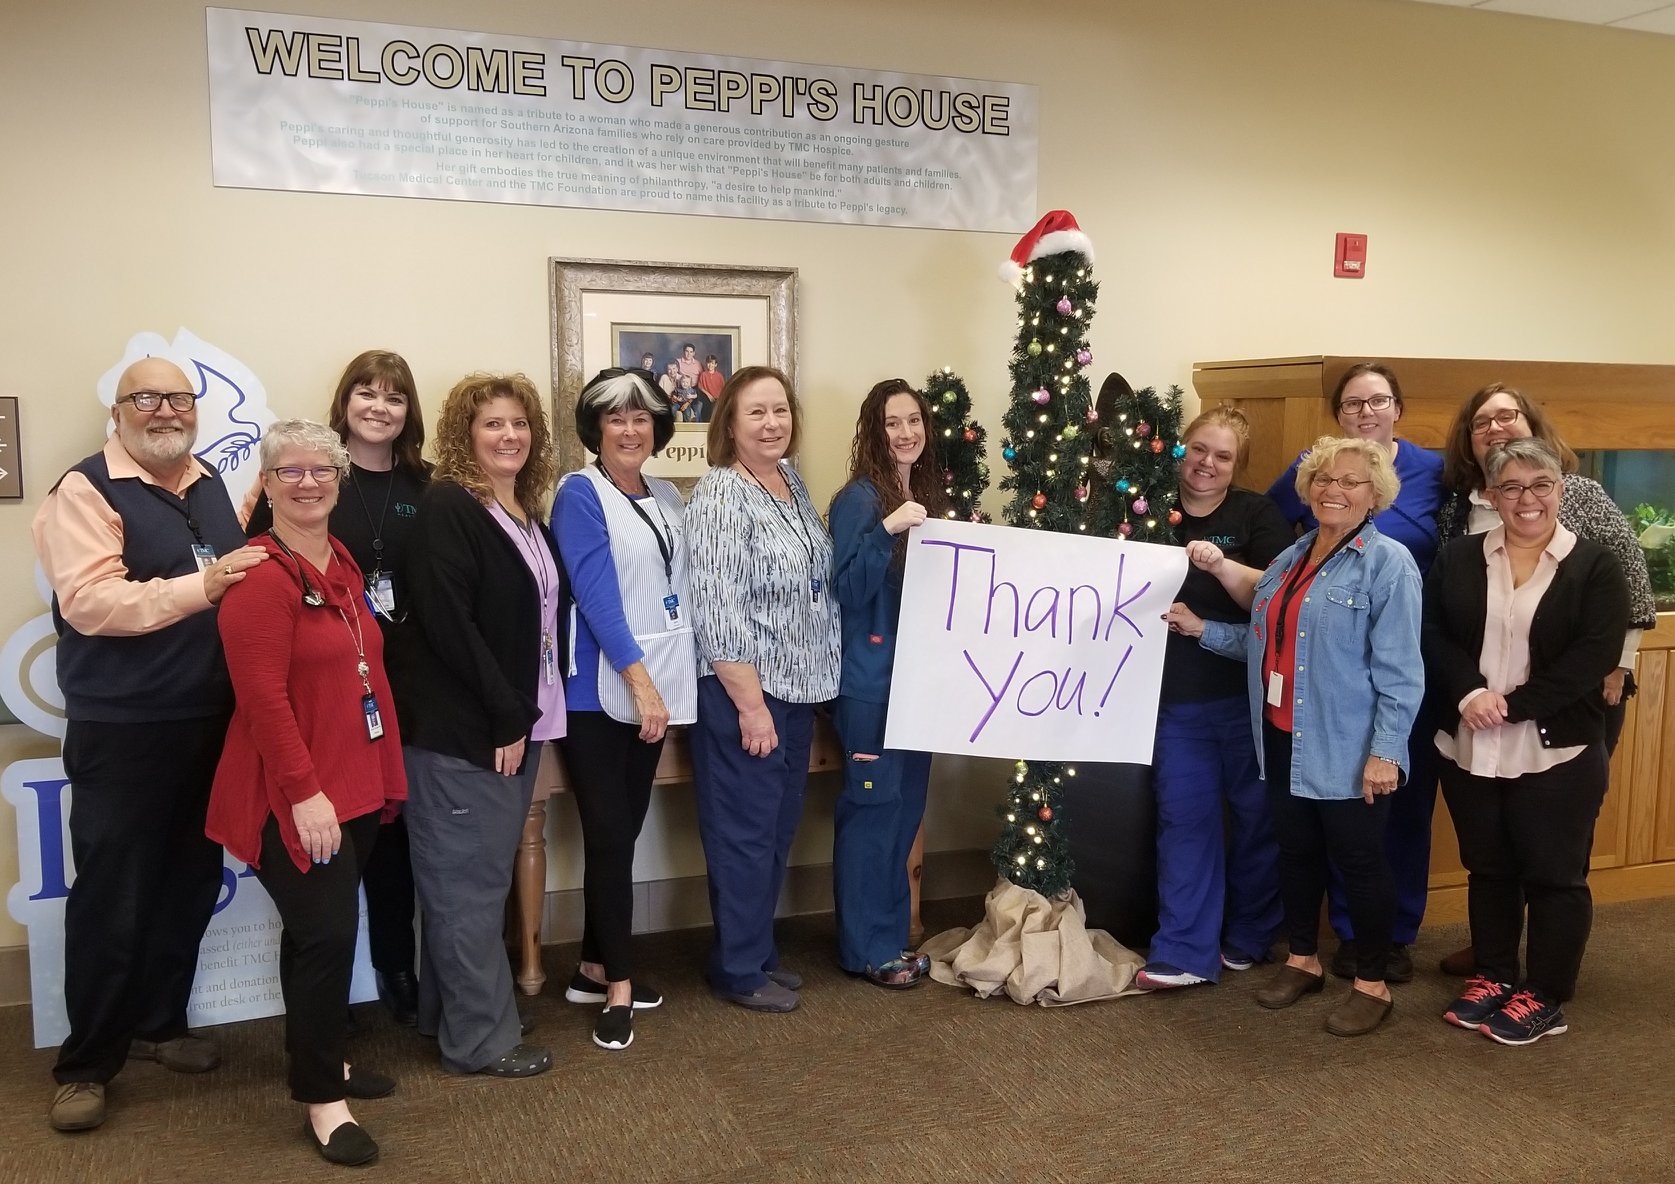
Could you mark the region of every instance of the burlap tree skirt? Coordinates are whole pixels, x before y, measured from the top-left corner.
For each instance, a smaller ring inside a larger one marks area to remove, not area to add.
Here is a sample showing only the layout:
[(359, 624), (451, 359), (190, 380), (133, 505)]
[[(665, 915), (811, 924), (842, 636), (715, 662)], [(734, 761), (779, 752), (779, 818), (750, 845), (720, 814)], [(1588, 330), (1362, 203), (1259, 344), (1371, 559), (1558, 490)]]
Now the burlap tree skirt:
[(1064, 1006), (1140, 993), (1133, 980), (1145, 961), (1102, 930), (1087, 930), (1082, 902), (1073, 889), (1054, 901), (1000, 878), (986, 899), (984, 920), (973, 929), (955, 928), (928, 939), (920, 949), (932, 958), (931, 975), (937, 982), (971, 988), (982, 999), (1003, 991), (1016, 1003)]

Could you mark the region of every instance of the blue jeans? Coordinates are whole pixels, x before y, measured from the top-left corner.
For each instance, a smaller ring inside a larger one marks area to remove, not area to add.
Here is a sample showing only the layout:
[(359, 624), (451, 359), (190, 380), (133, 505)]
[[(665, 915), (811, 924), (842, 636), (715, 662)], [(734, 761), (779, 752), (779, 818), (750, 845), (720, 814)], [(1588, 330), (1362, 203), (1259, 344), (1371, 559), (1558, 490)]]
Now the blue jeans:
[(715, 936), (708, 962), (708, 980), (715, 990), (736, 994), (752, 993), (767, 983), (767, 972), (779, 966), (773, 924), (791, 845), (803, 808), (813, 727), (814, 705), (791, 703), (763, 694), (780, 743), (765, 757), (753, 757), (742, 748), (738, 713), (720, 680), (713, 675), (699, 678), (697, 720), (689, 732), (700, 836), (706, 859), (708, 886)]

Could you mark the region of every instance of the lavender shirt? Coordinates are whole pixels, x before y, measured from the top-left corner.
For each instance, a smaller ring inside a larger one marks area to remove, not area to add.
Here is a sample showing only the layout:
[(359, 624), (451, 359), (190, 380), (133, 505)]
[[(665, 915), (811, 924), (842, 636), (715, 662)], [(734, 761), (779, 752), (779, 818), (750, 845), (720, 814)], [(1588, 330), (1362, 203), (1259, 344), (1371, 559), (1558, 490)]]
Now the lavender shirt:
[(522, 527), (496, 502), (490, 506), (490, 512), (518, 549), (534, 578), (541, 595), (541, 628), (552, 649), (549, 660), (541, 661), (537, 687), (537, 699), (541, 714), (531, 731), (531, 743), (558, 739), (566, 736), (566, 714), (560, 665), (562, 656), (557, 652), (560, 579), (555, 561), (537, 526)]

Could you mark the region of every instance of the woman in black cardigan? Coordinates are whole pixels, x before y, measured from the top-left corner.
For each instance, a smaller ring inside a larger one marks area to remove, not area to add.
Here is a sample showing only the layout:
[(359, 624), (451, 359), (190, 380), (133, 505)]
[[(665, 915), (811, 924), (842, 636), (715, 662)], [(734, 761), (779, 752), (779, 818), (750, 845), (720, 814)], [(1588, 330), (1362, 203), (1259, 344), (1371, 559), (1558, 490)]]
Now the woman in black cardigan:
[[(1446, 1021), (1519, 1046), (1567, 1030), (1561, 1004), (1572, 996), (1593, 913), (1587, 879), (1593, 825), (1607, 788), (1606, 704), (1598, 688), (1619, 659), (1629, 616), (1629, 591), (1620, 563), (1608, 549), (1575, 535), (1557, 520), (1564, 485), (1559, 458), (1545, 442), (1534, 438), (1509, 441), (1487, 458), (1488, 489), (1503, 524), (1487, 533), (1455, 540), (1442, 549), (1427, 581), (1422, 647), (1442, 715), (1435, 743), (1443, 756), (1441, 784), (1468, 873), (1468, 909), (1478, 973), (1444, 1014)], [(1528, 901), (1527, 963), (1521, 976), (1518, 955)]]
[(548, 1050), (522, 1044), (511, 973), (499, 936), (515, 853), (530, 804), (541, 742), (564, 736), (565, 715), (557, 662), (565, 647), (559, 634), (560, 570), (551, 538), (540, 522), (555, 473), (541, 399), (527, 377), (477, 374), (454, 386), (438, 419), (436, 472), (421, 501), (407, 553), (410, 648), (398, 694), (410, 790), (407, 813), (414, 873), (423, 921), (418, 1027), (437, 1037), (444, 1069), (518, 1078), (542, 1072), (552, 1064)]

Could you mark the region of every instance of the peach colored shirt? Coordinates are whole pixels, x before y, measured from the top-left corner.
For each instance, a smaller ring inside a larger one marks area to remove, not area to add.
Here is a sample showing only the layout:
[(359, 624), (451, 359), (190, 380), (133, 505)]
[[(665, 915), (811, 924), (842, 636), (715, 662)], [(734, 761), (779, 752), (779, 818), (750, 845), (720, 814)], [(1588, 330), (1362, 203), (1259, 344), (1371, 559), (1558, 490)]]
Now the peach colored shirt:
[[(201, 573), (142, 581), (131, 580), (123, 560), (123, 521), (89, 480), (79, 472), (69, 472), (38, 509), (31, 526), (36, 553), (57, 596), (61, 617), (79, 633), (91, 636), (133, 636), (153, 632), (210, 607)], [(102, 451), (112, 478), (138, 478), (148, 484), (164, 487), (129, 455), (114, 433)], [(194, 458), (176, 494), (208, 476)]]
[[(1514, 587), (1511, 564), (1505, 548), (1505, 526), (1497, 526), (1484, 535), (1483, 546), (1487, 564), (1487, 617), (1479, 668), (1488, 685), (1465, 696), (1458, 705), (1462, 711), (1473, 699), (1490, 691), (1505, 694), (1526, 682), (1530, 673), (1529, 629), (1535, 612), (1554, 577), (1558, 563), (1574, 549), (1576, 534), (1557, 523), (1553, 537), (1539, 557), (1533, 575), (1521, 585)], [(1480, 777), (1508, 779), (1549, 769), (1570, 760), (1585, 750), (1583, 746), (1548, 748), (1542, 745), (1535, 720), (1527, 720), (1474, 732), (1462, 722), (1453, 736), (1440, 729), (1435, 738), (1438, 751), (1465, 771)]]

